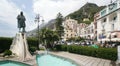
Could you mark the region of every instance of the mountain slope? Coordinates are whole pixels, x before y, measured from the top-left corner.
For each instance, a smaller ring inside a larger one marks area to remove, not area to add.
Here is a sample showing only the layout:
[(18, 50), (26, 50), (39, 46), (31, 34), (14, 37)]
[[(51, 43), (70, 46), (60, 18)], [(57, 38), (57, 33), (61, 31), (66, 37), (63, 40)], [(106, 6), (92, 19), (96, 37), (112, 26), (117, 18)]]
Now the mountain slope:
[(44, 27), (51, 29), (54, 29), (55, 19), (51, 19)]
[(105, 7), (106, 6), (100, 6), (100, 7), (93, 3), (86, 3), (85, 5), (78, 10), (68, 15), (67, 17), (71, 17), (73, 19), (78, 20), (79, 23), (85, 22), (82, 20), (85, 18), (89, 18), (90, 21), (93, 21), (95, 19), (93, 18), (95, 13), (96, 13)]
[[(54, 27), (55, 21), (55, 19), (51, 19), (47, 24), (43, 24), (39, 25), (39, 28), (40, 30), (45, 27), (51, 29), (55, 28)], [(38, 28), (35, 28), (35, 29), (27, 32), (27, 36), (30, 37), (35, 37), (38, 31)]]

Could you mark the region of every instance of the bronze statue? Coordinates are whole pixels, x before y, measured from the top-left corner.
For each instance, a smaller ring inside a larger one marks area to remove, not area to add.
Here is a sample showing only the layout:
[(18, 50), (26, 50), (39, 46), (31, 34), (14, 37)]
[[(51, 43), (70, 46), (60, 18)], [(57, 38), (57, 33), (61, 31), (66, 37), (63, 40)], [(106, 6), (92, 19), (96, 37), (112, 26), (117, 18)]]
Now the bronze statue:
[[(18, 24), (19, 32), (27, 32), (25, 30), (26, 24), (25, 23), (26, 19), (24, 15), (23, 16), (23, 12), (20, 12), (20, 13), (17, 17)], [(22, 31), (20, 31), (21, 29), (22, 27)]]

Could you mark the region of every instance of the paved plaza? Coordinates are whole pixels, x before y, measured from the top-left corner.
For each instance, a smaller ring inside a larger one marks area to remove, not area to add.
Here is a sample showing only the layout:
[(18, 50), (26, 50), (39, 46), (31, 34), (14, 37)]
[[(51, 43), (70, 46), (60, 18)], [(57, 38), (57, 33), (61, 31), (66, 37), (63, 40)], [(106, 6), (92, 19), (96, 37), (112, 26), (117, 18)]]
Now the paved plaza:
[[(92, 57), (81, 55), (71, 53), (67, 52), (48, 52), (51, 54), (63, 57), (70, 59), (74, 61), (80, 66), (116, 66), (112, 64), (111, 60), (109, 60), (98, 58)], [(33, 66), (38, 66), (36, 64), (36, 60), (34, 55), (34, 59), (27, 61), (22, 62), (28, 64), (29, 64)], [(0, 61), (5, 60), (10, 60), (19, 61), (19, 62), (21, 61), (17, 58), (6, 58), (0, 57)], [(43, 51), (38, 51), (39, 54), (44, 53), (46, 52)]]
[(112, 65), (110, 60), (108, 60), (97, 58), (86, 56), (75, 54), (67, 52), (49, 52), (52, 54), (59, 56), (65, 57), (70, 59), (74, 61), (81, 66), (115, 66), (113, 65)]

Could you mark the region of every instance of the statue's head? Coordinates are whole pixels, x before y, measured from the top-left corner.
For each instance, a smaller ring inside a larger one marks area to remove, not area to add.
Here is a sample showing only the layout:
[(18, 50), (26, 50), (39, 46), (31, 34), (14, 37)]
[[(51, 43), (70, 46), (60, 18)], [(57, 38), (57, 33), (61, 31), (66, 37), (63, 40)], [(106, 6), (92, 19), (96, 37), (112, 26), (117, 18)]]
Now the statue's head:
[(23, 15), (23, 12), (21, 10), (20, 15)]

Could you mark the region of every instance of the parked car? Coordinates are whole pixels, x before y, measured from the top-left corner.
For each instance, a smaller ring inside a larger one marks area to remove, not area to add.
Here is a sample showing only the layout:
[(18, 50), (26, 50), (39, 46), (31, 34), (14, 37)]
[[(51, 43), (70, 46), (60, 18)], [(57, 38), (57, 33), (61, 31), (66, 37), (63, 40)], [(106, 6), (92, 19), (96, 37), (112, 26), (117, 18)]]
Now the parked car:
[(67, 42), (67, 45), (72, 45), (74, 43), (70, 42)]

